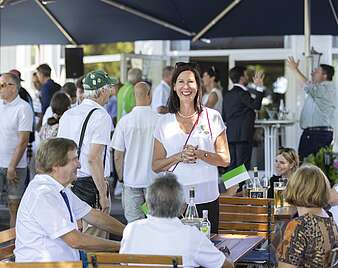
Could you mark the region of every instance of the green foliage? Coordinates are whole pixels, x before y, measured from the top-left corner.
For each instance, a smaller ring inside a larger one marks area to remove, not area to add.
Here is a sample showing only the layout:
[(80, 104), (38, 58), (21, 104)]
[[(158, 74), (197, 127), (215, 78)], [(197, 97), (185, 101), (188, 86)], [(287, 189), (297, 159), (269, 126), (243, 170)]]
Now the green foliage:
[[(134, 53), (134, 43), (130, 42), (119, 42), (115, 43), (108, 44), (90, 45), (83, 45), (84, 51), (84, 56), (95, 55), (108, 55), (124, 53)], [(110, 75), (119, 78), (120, 76), (120, 62), (104, 62), (102, 63), (85, 64), (85, 73), (89, 72), (94, 70), (101, 69), (105, 71)]]
[(312, 164), (317, 166), (325, 173), (328, 178), (333, 184), (338, 183), (338, 170), (336, 166), (337, 153), (333, 153), (333, 146), (329, 146), (327, 147), (321, 148), (318, 153), (309, 155), (309, 156), (305, 158), (304, 162)]

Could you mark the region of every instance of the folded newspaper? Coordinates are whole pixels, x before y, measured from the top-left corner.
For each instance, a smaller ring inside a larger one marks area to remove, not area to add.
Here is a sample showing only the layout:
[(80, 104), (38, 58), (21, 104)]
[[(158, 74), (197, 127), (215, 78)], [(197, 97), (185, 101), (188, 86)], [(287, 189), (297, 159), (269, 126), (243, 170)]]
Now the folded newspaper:
[(250, 177), (248, 173), (244, 164), (241, 165), (229, 171), (222, 175), (222, 180), (226, 188), (227, 189), (235, 185), (248, 179), (250, 179)]

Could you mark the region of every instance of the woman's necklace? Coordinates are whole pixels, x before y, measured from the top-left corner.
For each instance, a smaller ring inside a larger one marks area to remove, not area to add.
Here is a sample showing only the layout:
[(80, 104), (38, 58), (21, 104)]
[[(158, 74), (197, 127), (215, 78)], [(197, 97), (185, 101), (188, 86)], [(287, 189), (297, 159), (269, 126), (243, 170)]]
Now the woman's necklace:
[(186, 119), (191, 118), (197, 114), (197, 111), (190, 115), (186, 116), (182, 114), (178, 111), (178, 115), (183, 118)]

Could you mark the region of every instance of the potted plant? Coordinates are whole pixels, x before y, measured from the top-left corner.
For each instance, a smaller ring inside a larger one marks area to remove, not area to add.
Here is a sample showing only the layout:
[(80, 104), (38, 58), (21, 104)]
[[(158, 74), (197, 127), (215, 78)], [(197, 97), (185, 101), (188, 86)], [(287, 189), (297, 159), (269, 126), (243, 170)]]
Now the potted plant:
[(333, 146), (328, 146), (320, 149), (316, 154), (312, 154), (305, 158), (303, 162), (308, 163), (318, 166), (323, 171), (330, 181), (331, 187), (336, 184), (338, 183), (338, 153), (334, 152), (333, 151)]

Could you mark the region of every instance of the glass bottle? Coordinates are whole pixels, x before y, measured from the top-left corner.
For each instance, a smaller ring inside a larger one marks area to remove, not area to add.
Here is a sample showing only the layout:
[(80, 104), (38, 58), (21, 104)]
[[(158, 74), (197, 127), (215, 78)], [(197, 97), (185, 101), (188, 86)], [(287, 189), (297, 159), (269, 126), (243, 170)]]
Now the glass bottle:
[(210, 239), (210, 235), (211, 225), (209, 220), (208, 219), (208, 210), (204, 210), (202, 211), (203, 215), (203, 218), (200, 224), (200, 231), (207, 236), (208, 239)]
[(267, 189), (264, 189), (261, 184), (260, 181), (258, 174), (258, 170), (257, 167), (254, 167), (253, 187), (250, 193), (250, 197), (253, 198), (266, 198), (267, 196)]
[(193, 188), (192, 187), (189, 191), (189, 203), (186, 210), (185, 217), (186, 219), (190, 220), (194, 220), (199, 218), (197, 209), (195, 203), (194, 199), (195, 197), (195, 189)]

